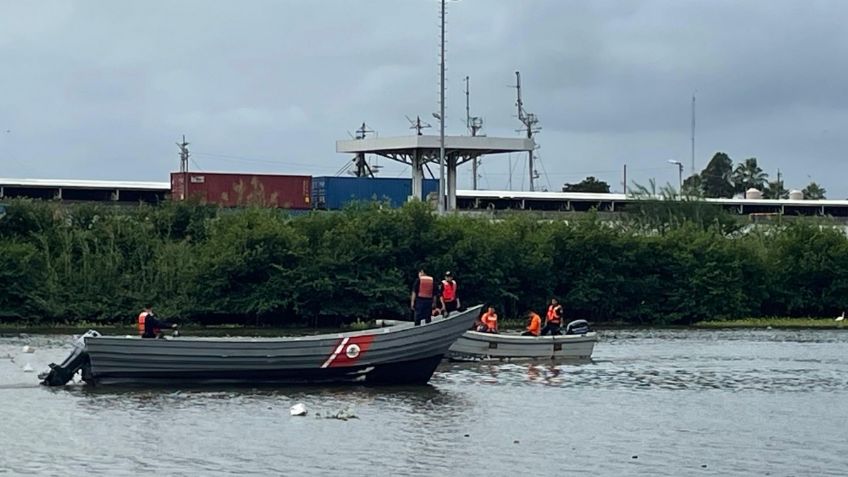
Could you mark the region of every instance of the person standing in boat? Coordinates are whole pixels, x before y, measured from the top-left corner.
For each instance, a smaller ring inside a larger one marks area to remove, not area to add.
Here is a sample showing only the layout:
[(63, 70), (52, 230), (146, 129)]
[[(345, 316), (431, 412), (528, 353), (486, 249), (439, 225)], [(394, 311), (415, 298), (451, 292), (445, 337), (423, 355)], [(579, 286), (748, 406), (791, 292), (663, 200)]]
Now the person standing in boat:
[(429, 324), (432, 320), (432, 312), (434, 300), (437, 296), (437, 290), (433, 277), (427, 275), (423, 268), (419, 270), (418, 277), (413, 284), (411, 294), (410, 307), (414, 312), (414, 318), (415, 326), (419, 326), (422, 320)]
[(563, 307), (561, 306), (556, 298), (552, 298), (547, 310), (545, 325), (541, 332), (542, 337), (548, 334), (555, 335), (560, 335), (561, 333), (560, 329), (563, 317)]
[(541, 328), (541, 318), (538, 314), (531, 310), (528, 314), (529, 320), (529, 324), (526, 329), (522, 334), (522, 336), (539, 336)]
[(442, 306), (441, 305), (442, 313), (446, 319), (452, 312), (458, 310), (460, 303), (457, 293), (457, 283), (454, 279), (450, 271), (446, 271), (444, 280), (441, 283), (441, 291), (440, 295)]
[(139, 334), (143, 338), (158, 338), (162, 337), (161, 328), (170, 328), (177, 329), (177, 324), (162, 320), (157, 319), (152, 309), (152, 305), (149, 303), (139, 315), (137, 321)]

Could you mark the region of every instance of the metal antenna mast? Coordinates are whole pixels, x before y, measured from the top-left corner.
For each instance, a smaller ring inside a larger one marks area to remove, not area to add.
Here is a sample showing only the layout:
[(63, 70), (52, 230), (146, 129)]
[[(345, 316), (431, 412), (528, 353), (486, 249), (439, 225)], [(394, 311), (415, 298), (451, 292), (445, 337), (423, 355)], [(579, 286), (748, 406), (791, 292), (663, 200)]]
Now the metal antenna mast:
[[(520, 72), (516, 71), (516, 81), (517, 99), (516, 104), (518, 111), (518, 117), (525, 127), (517, 131), (526, 133), (527, 139), (532, 139), (534, 134), (540, 131), (541, 127), (537, 126), (539, 121), (535, 114), (526, 112), (524, 109), (521, 93)], [(534, 152), (530, 150), (528, 154), (529, 170), (529, 191), (535, 191), (534, 180), (539, 177), (538, 173), (534, 167)]]
[(410, 129), (415, 129), (418, 136), (423, 136), (422, 130), (431, 127), (430, 123), (422, 122), (419, 115), (414, 121), (408, 116), (405, 118), (411, 123)]
[(439, 167), (440, 171), (438, 208), (440, 213), (444, 213), (447, 209), (446, 204), (446, 176), (445, 145), (445, 31), (446, 9), (446, 0), (441, 0), (440, 20), (440, 98), (439, 102), (440, 108), (439, 118), (440, 126), (440, 138)]
[[(466, 90), (465, 92), (466, 96), (466, 126), (472, 136), (477, 136), (478, 131), (483, 127), (483, 119), (480, 117), (471, 117), (470, 112), (470, 80), (469, 76), (465, 76)], [(477, 190), (477, 186), (478, 174), (477, 169), (480, 163), (480, 158), (474, 158), (472, 161), (472, 186), (473, 190)]]
[(190, 153), (188, 148), (189, 144), (186, 140), (183, 134), (181, 143), (175, 143), (179, 146), (180, 166), (180, 171), (183, 177), (183, 189), (182, 200), (186, 200), (188, 197), (188, 181), (189, 163)]
[[(374, 171), (367, 162), (364, 153), (358, 153), (353, 160), (357, 169), (352, 173), (357, 177), (374, 177)], [(367, 138), (367, 134), (374, 133), (374, 131), (368, 128), (364, 121), (359, 128), (355, 132), (355, 139), (360, 140)]]

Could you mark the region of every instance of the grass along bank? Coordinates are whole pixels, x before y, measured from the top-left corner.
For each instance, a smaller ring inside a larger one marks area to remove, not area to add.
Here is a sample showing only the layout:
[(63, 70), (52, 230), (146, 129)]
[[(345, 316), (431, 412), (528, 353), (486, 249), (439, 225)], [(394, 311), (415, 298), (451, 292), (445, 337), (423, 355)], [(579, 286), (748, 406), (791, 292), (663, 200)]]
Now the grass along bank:
[(845, 321), (837, 321), (833, 318), (811, 318), (809, 317), (801, 318), (771, 317), (769, 318), (750, 318), (716, 321), (702, 321), (694, 324), (693, 326), (699, 328), (711, 329), (728, 328), (780, 328), (803, 329), (836, 329), (843, 328)]

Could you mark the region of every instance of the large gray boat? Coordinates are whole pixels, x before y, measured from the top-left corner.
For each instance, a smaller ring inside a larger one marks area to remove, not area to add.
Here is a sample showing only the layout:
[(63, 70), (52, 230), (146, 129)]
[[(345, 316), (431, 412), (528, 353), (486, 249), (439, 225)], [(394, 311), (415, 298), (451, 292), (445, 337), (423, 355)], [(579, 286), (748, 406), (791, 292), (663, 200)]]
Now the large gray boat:
[(479, 313), (480, 305), (448, 318), (417, 326), (407, 322), (390, 327), (355, 332), (284, 338), (194, 338), (146, 339), (124, 336), (104, 336), (94, 331), (87, 332), (74, 345), (74, 350), (62, 364), (50, 364), (50, 369), (40, 376), (43, 384), (52, 386), (65, 385), (79, 370), (84, 381), (90, 384), (140, 384), (229, 383), (328, 383), (345, 382), (375, 384), (422, 384), (427, 382), (450, 347), (471, 325)]

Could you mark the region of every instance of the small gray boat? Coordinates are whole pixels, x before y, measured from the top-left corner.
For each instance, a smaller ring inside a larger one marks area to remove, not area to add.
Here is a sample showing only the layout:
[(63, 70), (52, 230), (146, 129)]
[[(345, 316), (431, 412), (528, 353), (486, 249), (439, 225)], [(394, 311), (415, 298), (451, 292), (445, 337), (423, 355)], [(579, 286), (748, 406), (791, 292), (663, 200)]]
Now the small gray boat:
[(355, 332), (284, 338), (194, 338), (144, 339), (137, 337), (102, 336), (94, 330), (86, 333), (74, 345), (74, 350), (62, 364), (50, 364), (50, 369), (39, 376), (45, 385), (56, 386), (67, 384), (79, 370), (87, 384), (159, 384), (212, 383), (346, 383), (381, 384), (422, 384), (427, 382), (450, 347), (473, 323), (481, 307), (476, 306), (443, 320), (438, 320), (417, 327), (408, 322), (390, 327)]
[(552, 336), (524, 336), (516, 334), (497, 334), (466, 331), (450, 348), (448, 356), (451, 360), (536, 359), (585, 360), (591, 358), (594, 346), (598, 339), (597, 333), (589, 329), (585, 321), (577, 320), (570, 323), (566, 329), (569, 334)]

